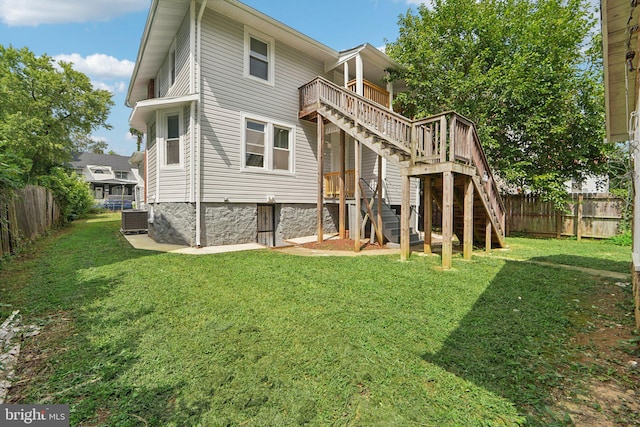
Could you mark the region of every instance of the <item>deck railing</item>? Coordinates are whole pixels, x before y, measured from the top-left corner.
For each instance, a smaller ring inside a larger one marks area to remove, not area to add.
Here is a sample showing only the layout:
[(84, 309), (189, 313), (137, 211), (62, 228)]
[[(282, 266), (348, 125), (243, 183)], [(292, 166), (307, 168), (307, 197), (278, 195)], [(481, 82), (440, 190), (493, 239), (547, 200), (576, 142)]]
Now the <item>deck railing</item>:
[[(381, 88), (366, 80), (363, 80), (363, 96), (368, 99), (373, 101), (385, 107), (389, 107), (390, 103), (390, 93), (384, 89)], [(357, 82), (355, 79), (347, 82), (347, 88), (353, 92), (357, 92)]]
[(504, 206), (500, 197), (496, 183), (483, 150), (473, 122), (454, 112), (447, 112), (414, 121), (402, 116), (379, 104), (331, 82), (321, 77), (317, 77), (299, 89), (300, 99), (300, 118), (317, 111), (323, 105), (328, 106), (354, 121), (354, 123), (378, 135), (399, 150), (405, 153), (411, 160), (411, 164), (457, 162), (475, 166), (483, 188), (490, 200), (491, 206), (496, 206), (495, 214), (504, 231)]
[[(338, 198), (340, 195), (340, 172), (332, 172), (324, 174), (324, 198)], [(345, 198), (353, 198), (355, 194), (355, 170), (345, 170)]]

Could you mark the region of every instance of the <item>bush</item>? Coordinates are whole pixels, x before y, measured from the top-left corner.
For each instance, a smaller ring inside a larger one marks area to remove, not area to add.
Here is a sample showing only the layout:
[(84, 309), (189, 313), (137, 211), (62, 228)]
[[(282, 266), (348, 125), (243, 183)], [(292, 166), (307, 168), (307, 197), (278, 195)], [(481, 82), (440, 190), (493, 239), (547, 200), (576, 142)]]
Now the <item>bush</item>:
[(88, 183), (84, 181), (81, 177), (74, 172), (69, 173), (62, 168), (52, 168), (50, 175), (40, 177), (39, 181), (41, 185), (51, 190), (56, 200), (60, 206), (62, 217), (67, 221), (71, 221), (78, 216), (88, 213), (92, 207), (94, 202)]
[(632, 237), (631, 230), (627, 230), (622, 233), (612, 237), (607, 240), (616, 245), (623, 246), (632, 246)]

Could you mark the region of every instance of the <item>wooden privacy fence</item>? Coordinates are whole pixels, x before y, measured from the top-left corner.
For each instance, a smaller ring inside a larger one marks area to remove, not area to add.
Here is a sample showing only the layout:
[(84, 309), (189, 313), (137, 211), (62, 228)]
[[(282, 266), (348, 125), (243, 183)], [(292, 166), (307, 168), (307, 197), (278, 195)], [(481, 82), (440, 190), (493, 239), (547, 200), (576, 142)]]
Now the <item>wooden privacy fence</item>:
[(521, 233), (538, 236), (570, 236), (596, 238), (608, 238), (619, 234), (623, 218), (624, 200), (605, 194), (580, 194), (573, 196), (572, 200), (565, 207), (565, 212), (556, 211), (551, 202), (545, 202), (534, 196), (527, 196), (511, 195), (503, 196), (505, 202), (507, 222), (506, 227), (508, 236), (514, 233)]
[(50, 229), (60, 221), (60, 211), (58, 205), (54, 200), (51, 192), (45, 188), (32, 185), (28, 185), (16, 192), (15, 196), (9, 197), (0, 194), (0, 248), (2, 256), (13, 254), (24, 240), (32, 240)]

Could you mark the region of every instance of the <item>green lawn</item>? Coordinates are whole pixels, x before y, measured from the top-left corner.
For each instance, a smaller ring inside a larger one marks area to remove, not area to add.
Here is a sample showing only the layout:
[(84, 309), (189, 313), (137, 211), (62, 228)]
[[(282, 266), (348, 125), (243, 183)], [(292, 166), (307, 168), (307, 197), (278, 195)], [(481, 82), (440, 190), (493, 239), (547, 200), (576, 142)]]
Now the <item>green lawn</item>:
[(456, 255), (452, 271), (439, 271), (440, 257), (414, 257), (402, 264), (398, 256), (354, 257), (296, 257), (269, 250), (201, 256), (134, 251), (118, 233), (118, 218), (109, 214), (76, 223), (72, 230), (39, 244), (42, 255), (23, 263), (0, 263), (1, 318), (19, 308), (26, 322), (43, 324), (43, 333), (22, 347), (45, 355), (19, 399), (24, 403), (46, 402), (71, 404), (73, 424), (121, 426), (243, 425), (254, 426), (292, 425), (485, 426), (562, 423), (565, 415), (549, 410), (552, 390), (564, 382), (567, 370), (577, 381), (584, 371), (576, 360), (578, 349), (567, 341), (590, 313), (589, 294), (605, 280), (569, 270), (503, 259), (506, 255), (520, 259), (547, 257), (553, 262), (592, 265), (597, 258), (598, 268), (627, 271), (631, 249), (598, 242), (507, 240), (512, 249), (467, 261)]

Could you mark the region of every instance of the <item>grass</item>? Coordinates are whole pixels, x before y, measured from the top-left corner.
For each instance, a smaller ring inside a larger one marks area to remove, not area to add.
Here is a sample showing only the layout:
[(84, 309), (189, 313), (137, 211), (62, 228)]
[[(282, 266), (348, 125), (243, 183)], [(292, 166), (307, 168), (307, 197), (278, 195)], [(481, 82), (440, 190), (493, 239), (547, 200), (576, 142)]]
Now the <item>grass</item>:
[(544, 239), (520, 238), (512, 237), (507, 240), (508, 249), (495, 251), (495, 255), (520, 260), (527, 260), (547, 262), (555, 264), (575, 266), (630, 274), (631, 268), (631, 248), (627, 246), (621, 246), (606, 240), (590, 240), (586, 239), (579, 242), (574, 239)]
[(469, 263), (456, 256), (453, 271), (439, 271), (440, 257), (415, 257), (403, 264), (396, 257), (295, 257), (268, 250), (195, 257), (133, 250), (117, 232), (117, 217), (107, 214), (76, 223), (73, 230), (47, 240), (36, 249), (42, 254), (23, 263), (2, 263), (2, 316), (20, 308), (27, 323), (40, 322), (45, 332), (23, 346), (28, 354), (46, 354), (39, 363), (25, 364), (23, 375), (31, 377), (15, 399), (21, 402), (70, 403), (73, 425), (131, 426), (136, 425), (374, 425), (481, 426), (563, 423), (563, 415), (549, 411), (553, 389), (583, 374), (569, 339), (589, 313), (588, 295), (605, 280), (573, 271), (508, 260), (504, 256), (521, 259), (545, 257), (565, 261), (561, 256), (572, 253), (571, 263), (583, 258), (602, 260), (600, 266), (617, 272), (630, 256), (615, 246), (591, 242), (509, 240), (509, 251), (495, 251), (500, 257), (476, 257)]

